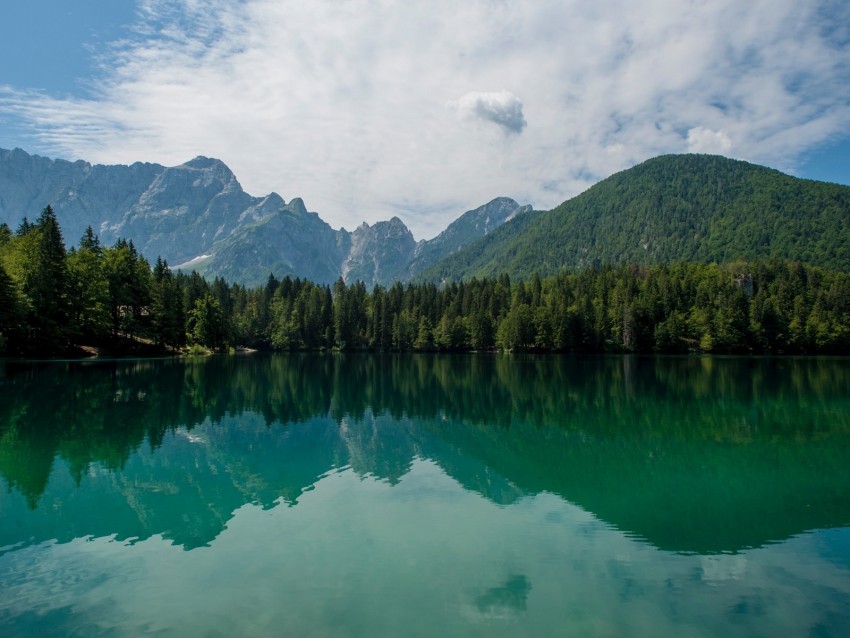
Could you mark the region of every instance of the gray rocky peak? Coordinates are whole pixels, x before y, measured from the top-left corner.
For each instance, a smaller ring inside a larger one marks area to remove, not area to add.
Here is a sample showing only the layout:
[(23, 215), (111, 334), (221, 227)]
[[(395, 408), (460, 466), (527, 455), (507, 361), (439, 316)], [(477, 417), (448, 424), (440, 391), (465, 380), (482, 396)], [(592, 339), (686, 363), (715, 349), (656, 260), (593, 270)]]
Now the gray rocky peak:
[(308, 214), (307, 209), (303, 201), (300, 197), (296, 197), (289, 202), (288, 207), (293, 213), (300, 215), (304, 215)]
[(361, 280), (369, 286), (406, 280), (436, 260), (481, 237), (524, 208), (512, 200), (499, 198), (462, 216), (435, 239), (418, 243), (398, 215), (372, 225), (364, 223), (351, 232), (333, 229), (315, 213), (309, 212), (302, 198), (295, 197), (287, 203), (277, 192), (258, 198), (245, 193), (232, 171), (221, 160), (200, 156), (174, 167), (138, 162), (131, 165), (93, 165), (81, 160), (73, 162), (31, 155), (22, 150), (0, 150), (0, 220), (15, 229), (25, 215), (33, 220), (48, 203), (54, 207), (68, 245), (75, 244), (90, 224), (106, 246), (119, 238), (130, 239), (151, 261), (160, 256), (171, 264), (189, 264), (207, 276), (221, 275), (232, 281), (258, 286), (273, 272), (278, 276), (297, 276), (328, 284), (342, 276), (348, 281)]

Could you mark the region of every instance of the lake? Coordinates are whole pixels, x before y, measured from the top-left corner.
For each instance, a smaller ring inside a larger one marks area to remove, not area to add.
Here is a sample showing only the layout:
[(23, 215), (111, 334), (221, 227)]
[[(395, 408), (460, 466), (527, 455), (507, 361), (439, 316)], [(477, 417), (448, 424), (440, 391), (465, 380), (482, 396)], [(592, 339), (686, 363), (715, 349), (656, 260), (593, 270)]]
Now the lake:
[(850, 634), (850, 360), (814, 358), (582, 357), (387, 355), (253, 355), (191, 359), (0, 364), (0, 632), (2, 636), (636, 636), (846, 636)]

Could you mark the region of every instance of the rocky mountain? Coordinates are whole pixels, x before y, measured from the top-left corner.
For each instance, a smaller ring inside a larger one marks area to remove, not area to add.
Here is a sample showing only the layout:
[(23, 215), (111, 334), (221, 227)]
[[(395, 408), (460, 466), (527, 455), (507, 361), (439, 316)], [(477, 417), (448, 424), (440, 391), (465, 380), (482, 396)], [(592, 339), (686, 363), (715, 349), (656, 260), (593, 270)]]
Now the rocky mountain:
[(389, 221), (376, 222), (372, 227), (364, 223), (349, 235), (350, 250), (341, 267), (341, 275), (348, 281), (362, 280), (361, 281), (387, 284), (404, 278), (405, 270), (413, 257), (417, 246), (412, 234), (398, 217), (394, 217)]
[(142, 253), (152, 258), (161, 255), (173, 264), (188, 260), (209, 250), (216, 240), (228, 235), (247, 218), (263, 214), (262, 200), (246, 195), (231, 171), (221, 161), (200, 157), (176, 167), (137, 163), (130, 166), (107, 166), (42, 158), (16, 149), (12, 151), (0, 150), (0, 221), (15, 227), (25, 215), (34, 218), (48, 203), (53, 206), (69, 244), (74, 244), (90, 224), (104, 243), (111, 244), (120, 237), (131, 239)]
[(465, 214), (434, 240), (416, 242), (404, 223), (396, 217), (373, 225), (364, 224), (352, 231), (332, 228), (298, 198), (287, 203), (276, 192), (260, 198), (246, 194), (233, 173), (221, 160), (199, 157), (176, 167), (140, 163), (108, 166), (44, 158), (21, 151), (0, 149), (0, 221), (15, 229), (25, 215), (32, 219), (49, 203), (56, 212), (68, 245), (74, 245), (90, 225), (107, 246), (120, 238), (132, 240), (140, 252), (152, 260), (161, 255), (174, 268), (196, 269), (207, 277), (222, 276), (228, 280), (255, 286), (265, 282), (269, 274), (306, 278), (319, 283), (331, 283), (341, 276), (348, 281), (361, 280), (369, 286), (407, 279), (468, 243), (490, 232), (508, 218), (529, 209), (503, 197)]
[(406, 282), (440, 260), (495, 229), (506, 221), (531, 211), (531, 206), (522, 206), (513, 200), (503, 197), (463, 214), (434, 239), (416, 241), (410, 231), (398, 217), (371, 225), (364, 223), (351, 232), (344, 229), (334, 230), (314, 213), (307, 212), (299, 198), (286, 205), (280, 199), (278, 211), (245, 225), (215, 245), (214, 253), (180, 266), (192, 268), (209, 278), (222, 275), (226, 280), (258, 285), (264, 283), (271, 272), (278, 277), (297, 276), (319, 283), (331, 283), (341, 277), (348, 282), (361, 280), (370, 288), (375, 284), (388, 285), (396, 281)]
[(507, 272), (513, 278), (556, 274), (566, 269), (599, 264), (649, 264), (681, 261), (718, 262), (774, 258), (798, 260), (833, 269), (850, 270), (850, 187), (795, 178), (772, 169), (718, 156), (700, 155), (673, 155), (657, 157), (606, 179), (549, 212), (519, 216), (420, 273), (420, 277), (437, 281), (492, 276)]
[(265, 283), (270, 272), (279, 278), (288, 276), (305, 278), (318, 283), (331, 283), (341, 276), (341, 264), (351, 250), (347, 231), (333, 229), (314, 212), (308, 212), (300, 198), (295, 198), (287, 204), (275, 193), (265, 199), (270, 200), (268, 207), (271, 212), (256, 219), (252, 218), (226, 237), (214, 243), (207, 254), (177, 266), (184, 270), (194, 269), (210, 279), (216, 276), (253, 286)]
[(412, 259), (408, 265), (405, 279), (414, 277), (447, 256), (455, 253), (465, 246), (485, 236), (506, 222), (530, 212), (533, 208), (529, 205), (520, 206), (511, 198), (500, 197), (474, 210), (468, 211), (448, 226), (445, 230), (432, 240), (418, 244)]

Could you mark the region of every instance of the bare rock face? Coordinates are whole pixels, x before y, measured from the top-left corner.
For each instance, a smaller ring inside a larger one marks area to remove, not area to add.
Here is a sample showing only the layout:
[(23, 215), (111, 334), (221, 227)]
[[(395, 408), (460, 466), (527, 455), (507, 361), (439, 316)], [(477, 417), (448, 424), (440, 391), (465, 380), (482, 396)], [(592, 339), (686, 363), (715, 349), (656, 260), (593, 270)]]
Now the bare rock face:
[[(228, 236), (239, 226), (242, 213), (247, 209), (258, 205), (260, 200), (245, 193), (229, 168), (220, 161), (199, 157), (178, 167), (166, 168), (159, 173), (134, 205), (126, 211), (113, 231), (116, 236), (131, 237), (145, 255), (159, 254), (170, 255), (172, 260), (179, 262), (211, 250), (215, 242)], [(104, 232), (104, 237), (108, 240), (113, 238)]]
[(262, 200), (246, 195), (231, 171), (221, 161), (200, 157), (176, 167), (137, 163), (130, 166), (119, 165), (109, 166), (42, 158), (17, 149), (13, 151), (0, 150), (0, 221), (15, 227), (25, 215), (32, 219), (48, 204), (53, 206), (68, 243), (75, 243), (90, 224), (104, 243), (111, 244), (119, 238), (132, 239), (139, 250), (151, 259), (160, 254), (172, 263), (178, 263), (209, 251), (216, 240), (231, 233), (239, 225), (241, 213)]
[(95, 230), (117, 226), (122, 215), (132, 207), (164, 168), (158, 165), (137, 163), (130, 166), (95, 166), (83, 161), (70, 162), (30, 155), (19, 149), (9, 151), (0, 149), (0, 221), (15, 227), (23, 217), (34, 219), (47, 204), (52, 205), (67, 238), (79, 238), (90, 224)]
[(531, 211), (532, 207), (528, 205), (522, 206), (512, 199), (505, 197), (500, 197), (476, 209), (466, 212), (453, 222), (441, 233), (432, 240), (420, 242), (406, 270), (404, 279), (409, 279), (417, 275), (447, 256), (453, 254), (462, 248), (486, 235), (519, 214)]
[(308, 212), (299, 197), (286, 204), (275, 194), (276, 202), (257, 208), (258, 219), (250, 218), (232, 233), (215, 244), (213, 254), (196, 268), (207, 277), (221, 276), (228, 280), (254, 286), (263, 284), (271, 273), (280, 278), (287, 276), (298, 277), (318, 283), (329, 284), (339, 279), (341, 266), (351, 246), (347, 231), (333, 229), (314, 212)]
[(377, 283), (386, 284), (400, 279), (414, 254), (416, 243), (411, 232), (398, 217), (394, 217), (389, 221), (376, 222), (372, 227), (364, 223), (351, 234), (351, 249), (342, 265), (341, 274), (346, 281), (363, 281), (368, 287)]
[(25, 216), (33, 220), (48, 203), (54, 207), (68, 245), (74, 245), (90, 225), (107, 246), (122, 238), (133, 241), (140, 252), (152, 260), (160, 256), (175, 268), (196, 269), (207, 277), (222, 276), (229, 281), (252, 285), (264, 284), (269, 274), (306, 278), (319, 283), (331, 283), (341, 276), (349, 283), (359, 279), (369, 286), (407, 280), (442, 258), (488, 233), (525, 208), (504, 197), (464, 215), (433, 240), (417, 242), (399, 217), (349, 230), (332, 228), (314, 212), (309, 212), (300, 198), (287, 202), (276, 192), (259, 198), (245, 193), (232, 171), (220, 160), (200, 156), (174, 168), (145, 163), (110, 166), (50, 159), (16, 150), (0, 150), (0, 221), (15, 229)]

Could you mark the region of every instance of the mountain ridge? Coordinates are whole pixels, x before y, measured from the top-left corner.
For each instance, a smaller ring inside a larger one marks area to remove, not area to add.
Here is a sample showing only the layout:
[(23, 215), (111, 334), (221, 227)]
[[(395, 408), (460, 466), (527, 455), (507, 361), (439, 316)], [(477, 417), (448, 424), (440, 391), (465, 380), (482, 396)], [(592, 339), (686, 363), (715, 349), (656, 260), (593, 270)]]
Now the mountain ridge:
[(850, 187), (796, 178), (773, 169), (720, 156), (687, 154), (658, 156), (607, 178), (551, 210), (507, 222), (491, 233), (472, 242), (417, 275), (419, 280), (452, 281), (478, 277), (491, 277), (506, 273), (513, 278), (529, 278), (535, 273), (548, 277), (570, 269), (606, 264), (654, 264), (680, 261), (715, 262), (776, 258), (796, 260), (834, 269), (850, 270)]
[[(436, 257), (423, 266), (443, 257), (442, 241), (424, 240), (417, 242), (400, 218), (357, 226), (353, 231), (332, 228), (297, 197), (288, 202), (275, 192), (259, 198), (246, 193), (233, 172), (220, 160), (200, 155), (175, 167), (139, 162), (128, 165), (103, 165), (31, 155), (20, 149), (0, 150), (0, 222), (14, 227), (26, 216), (35, 216), (47, 203), (53, 207), (66, 235), (66, 244), (73, 245), (90, 225), (106, 245), (122, 238), (132, 240), (139, 251), (152, 259), (159, 255), (176, 268), (195, 269), (208, 278), (219, 277), (247, 285), (264, 284), (269, 274), (307, 278), (319, 283), (359, 279), (369, 286), (409, 279), (422, 269), (413, 262), (418, 250)], [(522, 207), (502, 197), (487, 216), (487, 204), (474, 210), (495, 220), (493, 226)], [(463, 241), (477, 238), (475, 230), (465, 229)], [(489, 232), (490, 228), (481, 227), (477, 234)]]
[(269, 275), (298, 277), (322, 284), (360, 280), (369, 287), (413, 280), (440, 282), (505, 274), (520, 279), (602, 264), (730, 261), (777, 258), (796, 260), (837, 270), (850, 270), (850, 187), (796, 178), (773, 169), (720, 156), (688, 154), (659, 156), (614, 174), (549, 211), (535, 211), (503, 196), (462, 214), (433, 239), (417, 241), (400, 218), (359, 225), (351, 231), (333, 228), (296, 196), (287, 203), (277, 192), (259, 198), (245, 193), (235, 175), (222, 161), (200, 155), (174, 168), (139, 162), (129, 165), (95, 165), (82, 161), (53, 160), (19, 150), (0, 150), (0, 221), (13, 225), (51, 203), (72, 246), (90, 224), (107, 245), (120, 238), (131, 239), (143, 255), (164, 257), (173, 267), (252, 286), (264, 284)]

